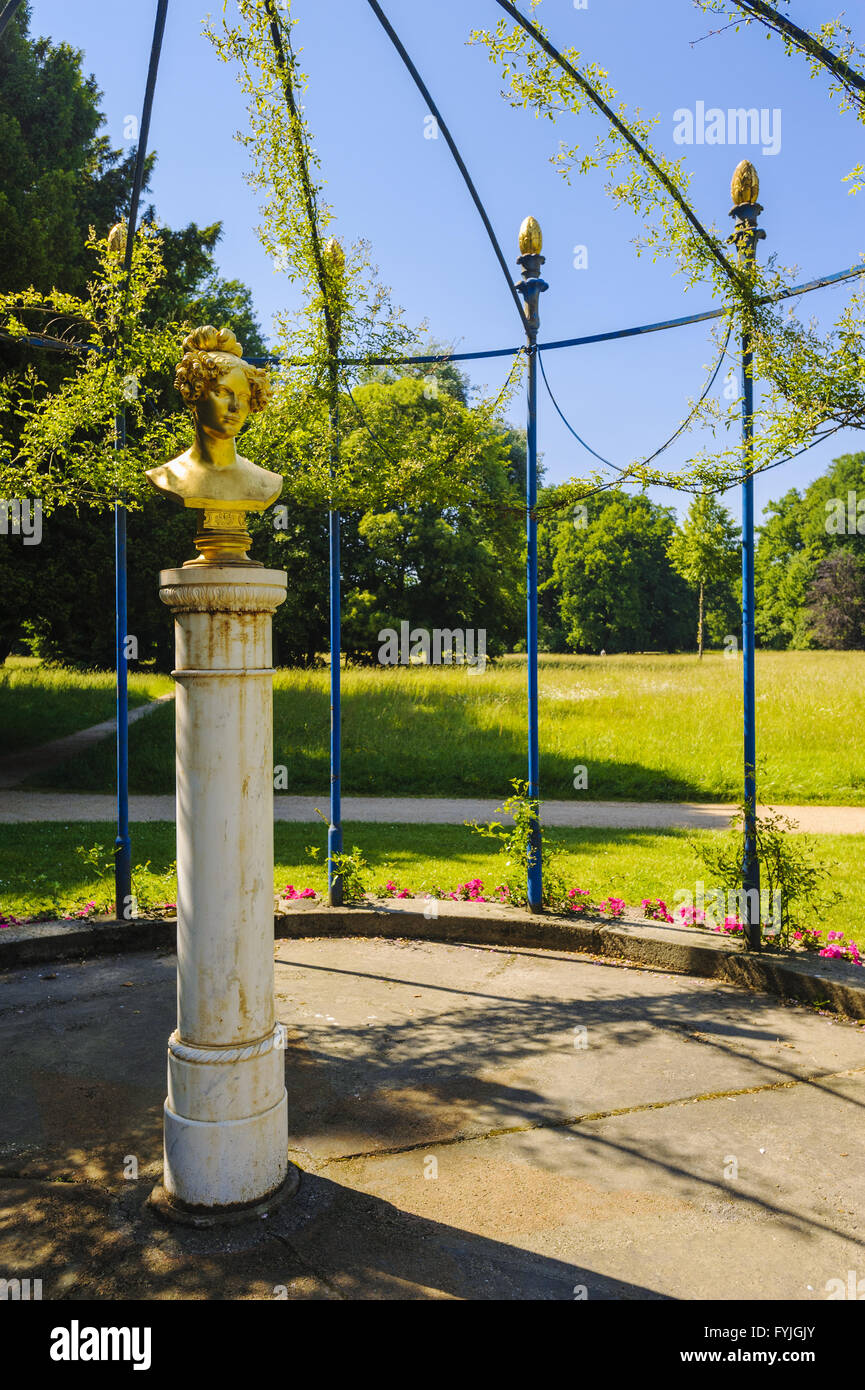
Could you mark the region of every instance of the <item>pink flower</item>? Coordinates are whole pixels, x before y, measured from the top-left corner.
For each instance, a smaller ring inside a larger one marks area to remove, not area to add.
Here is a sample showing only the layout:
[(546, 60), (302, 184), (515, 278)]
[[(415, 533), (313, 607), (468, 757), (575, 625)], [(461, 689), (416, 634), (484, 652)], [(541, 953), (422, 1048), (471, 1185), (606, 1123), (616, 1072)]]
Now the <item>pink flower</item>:
[(297, 890), (294, 886), (289, 884), (284, 889), (282, 893), (282, 898), (290, 901), (302, 899), (316, 898), (315, 891), (310, 888), (301, 890)]
[(487, 898), (483, 894), (483, 884), (481, 878), (475, 878), (463, 884), (458, 885), (456, 892), (446, 895), (455, 900), (486, 902)]
[(674, 919), (670, 914), (664, 900), (643, 899), (642, 904), (646, 918), (672, 923)]
[(684, 923), (690, 926), (694, 926), (699, 922), (705, 922), (705, 912), (693, 906), (684, 906), (679, 909), (679, 913)]
[(743, 932), (745, 926), (737, 918), (728, 916), (722, 925), (712, 928), (716, 932), (727, 934), (734, 934)]

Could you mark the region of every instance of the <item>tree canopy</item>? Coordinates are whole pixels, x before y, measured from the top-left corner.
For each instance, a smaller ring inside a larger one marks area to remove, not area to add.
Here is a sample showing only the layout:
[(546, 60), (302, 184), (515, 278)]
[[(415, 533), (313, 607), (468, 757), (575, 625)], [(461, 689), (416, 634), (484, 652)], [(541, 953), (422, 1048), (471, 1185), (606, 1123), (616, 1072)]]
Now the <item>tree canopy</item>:
[(699, 657), (703, 654), (706, 609), (708, 604), (710, 632), (721, 625), (724, 635), (738, 631), (739, 623), (734, 604), (735, 582), (741, 563), (740, 528), (736, 527), (725, 507), (712, 494), (700, 494), (694, 498), (684, 522), (673, 533), (668, 550), (669, 557), (675, 569), (698, 596), (697, 645)]
[(0, 42), (0, 291), (31, 287), (47, 292), (58, 286), (73, 295), (84, 295), (93, 263), (86, 246), (90, 226), (106, 230), (121, 217), (128, 203), (136, 150), (115, 150), (102, 130), (101, 93), (93, 76), (84, 75), (82, 53), (68, 45), (30, 36), (30, 5), (19, 8)]
[(547, 648), (582, 652), (671, 651), (686, 647), (695, 628), (693, 598), (686, 584), (670, 563), (668, 552), (675, 526), (674, 512), (653, 502), (644, 494), (630, 495), (620, 488), (596, 496), (574, 517), (570, 512), (556, 515), (542, 523), (540, 540), (542, 633)]
[[(759, 643), (776, 648), (805, 648), (818, 642), (809, 611), (809, 596), (820, 565), (837, 552), (847, 552), (857, 560), (865, 560), (865, 453), (839, 456), (823, 474), (802, 490), (791, 489), (765, 508), (765, 520), (759, 529), (755, 560), (756, 630)], [(824, 634), (833, 630), (824, 623)]]

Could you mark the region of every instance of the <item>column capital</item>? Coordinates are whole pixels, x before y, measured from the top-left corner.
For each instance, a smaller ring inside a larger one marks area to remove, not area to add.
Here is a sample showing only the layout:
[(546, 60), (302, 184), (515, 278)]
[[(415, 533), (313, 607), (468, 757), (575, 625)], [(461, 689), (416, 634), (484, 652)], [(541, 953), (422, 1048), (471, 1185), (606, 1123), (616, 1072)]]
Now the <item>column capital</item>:
[(260, 569), (243, 570), (238, 567), (212, 567), (200, 566), (195, 569), (185, 568), (165, 570), (160, 573), (159, 598), (175, 613), (272, 613), (285, 599), (287, 591), (287, 576), (284, 571)]

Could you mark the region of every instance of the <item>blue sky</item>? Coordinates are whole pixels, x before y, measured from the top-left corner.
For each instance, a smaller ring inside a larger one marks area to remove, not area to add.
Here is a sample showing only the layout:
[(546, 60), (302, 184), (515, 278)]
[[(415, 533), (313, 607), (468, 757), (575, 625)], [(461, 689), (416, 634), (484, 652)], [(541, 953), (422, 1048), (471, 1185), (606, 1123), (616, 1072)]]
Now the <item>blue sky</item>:
[[(860, 255), (865, 192), (852, 198), (841, 178), (862, 158), (862, 126), (831, 101), (824, 80), (811, 81), (804, 61), (788, 58), (760, 27), (702, 38), (719, 25), (685, 0), (591, 0), (579, 10), (572, 0), (544, 0), (536, 12), (559, 47), (573, 46), (606, 68), (622, 99), (662, 118), (654, 141), (675, 158), (674, 113), (681, 108), (746, 107), (780, 111), (780, 150), (770, 155), (751, 145), (695, 144), (686, 148), (696, 205), (704, 221), (728, 227), (730, 173), (741, 158), (751, 158), (760, 172), (764, 253), (796, 266), (803, 281), (854, 264)], [(518, 343), (521, 329), (497, 263), (444, 141), (424, 138), (425, 106), (365, 0), (294, 0), (295, 40), (310, 78), (306, 109), (342, 239), (368, 238), (381, 274), (413, 323), (427, 319), (431, 336), (468, 351)], [(548, 289), (541, 302), (543, 339), (559, 339), (664, 319), (712, 307), (707, 289), (684, 290), (667, 263), (636, 257), (639, 224), (629, 211), (613, 208), (599, 173), (565, 182), (549, 161), (562, 139), (588, 147), (601, 127), (593, 118), (563, 118), (555, 125), (509, 106), (484, 48), (467, 44), (472, 27), (493, 27), (502, 11), (490, 0), (384, 0), (383, 5), (452, 128), (509, 261), (516, 259), (516, 230), (528, 212), (543, 225)], [(221, 10), (220, 0), (171, 0), (150, 140), (159, 157), (151, 192), (160, 217), (171, 226), (222, 219), (221, 271), (249, 282), (265, 329), (274, 311), (294, 302), (292, 286), (273, 267), (256, 240), (257, 199), (243, 179), (247, 156), (232, 136), (246, 125), (244, 101), (231, 68), (220, 62), (202, 32), (203, 17)], [(708, 329), (698, 325), (651, 336), (547, 354), (547, 373), (563, 410), (597, 451), (621, 464), (652, 452), (673, 430), (702, 386), (714, 353)], [(125, 117), (140, 113), (156, 1), (33, 0), (33, 31), (80, 47), (104, 94), (107, 135), (122, 148)], [(838, 453), (865, 447), (862, 436), (849, 431), (756, 481), (757, 506), (817, 476)], [(539, 439), (550, 481), (585, 472), (591, 461), (565, 431), (542, 389)], [(820, 323), (838, 313), (850, 290), (827, 288), (799, 301)], [(831, 0), (791, 0), (790, 16), (811, 26), (835, 13)], [(506, 368), (497, 362), (473, 365), (472, 380), (496, 389)], [(694, 435), (665, 455), (671, 464), (683, 464), (700, 441)], [(656, 498), (684, 509), (688, 498), (659, 489)], [(576, 270), (574, 248), (585, 245), (588, 265)], [(738, 518), (738, 489), (724, 499)], [(865, 26), (848, 12), (861, 43)], [(519, 400), (509, 414), (522, 424)]]

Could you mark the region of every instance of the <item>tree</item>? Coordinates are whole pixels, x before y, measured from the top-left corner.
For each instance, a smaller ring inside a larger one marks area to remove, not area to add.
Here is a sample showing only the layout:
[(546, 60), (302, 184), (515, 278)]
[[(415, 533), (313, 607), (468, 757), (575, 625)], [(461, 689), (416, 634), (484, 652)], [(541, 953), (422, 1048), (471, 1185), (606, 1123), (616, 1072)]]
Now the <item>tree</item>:
[[(16, 341), (29, 332), (112, 347), (110, 317), (117, 313), (118, 265), (108, 268), (99, 240), (128, 209), (135, 155), (112, 149), (103, 134), (99, 88), (83, 71), (80, 51), (29, 35), (29, 6), (18, 11), (0, 46), (0, 359), (5, 371), (0, 393), (2, 495), (39, 497), (45, 504), (42, 543), (28, 547), (16, 536), (0, 537), (0, 575), (6, 600), (0, 614), (0, 660), (21, 643), (26, 619), (26, 642), (38, 655), (83, 665), (113, 665), (113, 543), (111, 517), (92, 504), (110, 505), (123, 482), (112, 439), (119, 381), (97, 353), (87, 362), (78, 354), (42, 351)], [(131, 349), (121, 376), (137, 372), (150, 424), (160, 421), (153, 449), (170, 448), (173, 420), (179, 438), (189, 427), (171, 385), (181, 335), (177, 325), (199, 321), (232, 322), (249, 355), (267, 351), (246, 285), (220, 276), (214, 259), (222, 224), (200, 227), (194, 222), (179, 230), (163, 228), (149, 240), (149, 271), (138, 253), (132, 300)], [(142, 491), (141, 508), (129, 521), (129, 631), (138, 639), (140, 659), (170, 664), (170, 632), (152, 578), (173, 548), (181, 557), (189, 551), (190, 518), (170, 513)], [(134, 446), (148, 431), (137, 404), (127, 410), (132, 476), (145, 462)], [(135, 344), (144, 338), (151, 344), (143, 359)], [(104, 467), (101, 498), (98, 459)]]
[(438, 359), (428, 364), (422, 363), (401, 364), (392, 366), (376, 366), (364, 374), (364, 380), (391, 384), (402, 378), (411, 377), (423, 379), (426, 396), (436, 396), (441, 389), (463, 405), (467, 405), (472, 391), (469, 377), (449, 358), (453, 348), (430, 338), (420, 346), (417, 356), (427, 356)]
[(46, 292), (56, 286), (78, 295), (85, 293), (90, 266), (86, 245), (90, 225), (107, 230), (127, 207), (135, 156), (134, 148), (125, 156), (99, 132), (104, 123), (100, 105), (101, 94), (93, 77), (82, 73), (82, 53), (63, 43), (54, 46), (49, 39), (30, 37), (30, 5), (18, 9), (0, 45), (0, 291), (31, 286)]
[(740, 562), (739, 539), (741, 529), (735, 526), (727, 510), (710, 494), (701, 494), (694, 498), (685, 520), (674, 532), (668, 548), (668, 554), (674, 568), (691, 588), (698, 591), (697, 643), (699, 659), (703, 656), (704, 638), (704, 600), (707, 588), (712, 586), (714, 599), (730, 611), (735, 601), (735, 582)]
[[(539, 549), (544, 558), (552, 557), (552, 573), (543, 573), (544, 605), (547, 623), (558, 623), (570, 651), (615, 652), (681, 649), (692, 627), (694, 604), (687, 586), (670, 563), (668, 551), (675, 524), (673, 510), (653, 504), (643, 493), (633, 496), (615, 488), (589, 501), (586, 525), (575, 524), (570, 510), (543, 526), (553, 531)], [(549, 611), (555, 590), (558, 613)]]
[[(377, 278), (366, 243), (358, 241), (342, 256), (323, 260), (321, 238), (332, 216), (322, 197), (299, 93), (305, 83), (289, 46), (273, 51), (271, 24), (279, 28), (273, 4), (239, 0), (240, 24), (212, 35), (222, 57), (237, 62), (250, 105), (251, 180), (263, 193), (262, 245), (302, 291), (301, 313), (277, 316), (277, 351), (290, 367), (276, 373), (273, 406), (253, 419), (244, 436), (245, 453), (286, 476), (282, 500), (290, 520), (282, 537), (265, 530), (259, 543), (292, 552), (301, 569), (304, 520), (319, 547), (325, 513), (335, 507), (355, 522), (358, 593), (411, 594), (415, 608), (434, 578), (428, 556), (437, 554), (446, 588), (437, 597), (461, 616), (496, 611), (505, 633), (520, 582), (513, 575), (522, 505), (512, 487), (525, 469), (525, 443), (499, 419), (507, 393), (468, 406), (464, 380), (451, 362), (438, 364), (433, 392), (425, 379), (402, 374), (392, 381), (368, 379), (370, 359), (403, 355), (417, 339)], [(146, 226), (136, 238), (131, 285), (126, 293), (120, 263), (99, 234), (88, 240), (92, 269), (85, 292), (18, 290), (2, 296), (3, 327), (12, 337), (24, 338), (30, 316), (45, 311), (93, 349), (73, 362), (55, 390), (34, 373), (0, 391), (7, 427), (0, 443), (0, 487), (22, 488), (41, 497), (53, 521), (72, 507), (76, 524), (67, 526), (61, 548), (73, 568), (75, 544), (84, 544), (82, 508), (108, 509), (119, 495), (146, 528), (154, 505), (144, 479), (144, 466), (186, 447), (190, 422), (169, 389), (181, 330), (170, 320), (228, 295), (241, 312), (250, 304), (242, 286), (212, 279), (206, 268), (217, 234), (196, 227), (158, 237)], [(93, 574), (88, 554), (81, 565), (82, 584), (66, 587), (63, 604), (34, 615), (32, 633), (41, 650), (60, 653), (64, 632), (75, 627), (75, 654), (104, 652), (106, 633), (91, 641), (93, 617), (108, 612), (109, 565)], [(310, 599), (294, 648), (313, 660), (321, 607), (311, 599), (308, 566), (303, 589)], [(160, 660), (159, 635), (130, 605), (130, 631), (138, 624), (139, 651)], [(126, 448), (115, 449), (113, 418), (131, 383), (138, 393), (129, 403)], [(352, 639), (359, 653), (369, 650), (370, 604), (357, 601)], [(399, 527), (405, 556), (396, 566), (385, 545)], [(104, 557), (109, 533), (103, 516), (94, 553)], [(359, 368), (348, 371), (336, 361), (338, 355), (359, 360)], [(72, 612), (79, 591), (85, 611)], [(376, 581), (362, 588), (364, 570)], [(523, 358), (517, 353), (509, 384)]]
[[(113, 450), (113, 416), (122, 395), (122, 379), (141, 366), (141, 347), (163, 325), (177, 338), (176, 326), (200, 316), (232, 322), (249, 354), (266, 351), (247, 286), (219, 275), (213, 254), (222, 233), (221, 224), (160, 230), (156, 239), (153, 208), (144, 210), (136, 262), (136, 291), (126, 302), (119, 257), (106, 258), (104, 239), (110, 227), (124, 217), (130, 201), (136, 150), (124, 156), (100, 131), (105, 122), (100, 107), (101, 94), (93, 76), (84, 76), (81, 51), (30, 35), (30, 6), (24, 5), (16, 13), (0, 44), (0, 338), (6, 371), (5, 400), (20, 398), (24, 414), (9, 410), (3, 428), (4, 459), (27, 465), (35, 460), (14, 455), (41, 413), (47, 417), (52, 441), (51, 472), (56, 475), (73, 434), (71, 415), (83, 434), (105, 428), (108, 447)], [(95, 347), (105, 358), (40, 350), (19, 341), (33, 331), (58, 343), (69, 340)], [(125, 343), (125, 371), (115, 374), (109, 364), (119, 339)], [(61, 486), (46, 505), (80, 500), (73, 484), (64, 500)], [(92, 477), (86, 489), (91, 503), (100, 490)], [(145, 160), (145, 192), (155, 154)], [(117, 491), (116, 485), (100, 500), (111, 506)], [(131, 439), (140, 422), (130, 411)], [(47, 413), (39, 409), (53, 395)]]
[(821, 562), (837, 549), (851, 552), (858, 559), (865, 558), (865, 453), (837, 457), (826, 471), (801, 492), (793, 488), (765, 507), (763, 524), (759, 528), (755, 558), (756, 632), (761, 645), (778, 648), (807, 648), (814, 642), (814, 633), (808, 610), (808, 594)]
[[(437, 395), (428, 392), (424, 378), (412, 375), (384, 381), (378, 378), (339, 398), (343, 467), (358, 478), (380, 475), (377, 494), (365, 486), (354, 494), (367, 502), (341, 511), (341, 549), (343, 584), (342, 646), (347, 658), (363, 664), (377, 659), (379, 631), (408, 622), (412, 628), (485, 628), (490, 656), (510, 646), (522, 628), (524, 597), (521, 497), (515, 477), (525, 440), (501, 422), (490, 422), (486, 410), (462, 404), (459, 380), (446, 374)], [(327, 646), (327, 509), (312, 496), (299, 504), (287, 497), (276, 520), (265, 516), (256, 527), (256, 555), (289, 573), (289, 598), (274, 617), (280, 660), (311, 664)], [(467, 442), (473, 483), (462, 502), (450, 499), (458, 489), (463, 462), (452, 460), (452, 477), (442, 465), (442, 436), (450, 454), (461, 433)], [(276, 467), (281, 446), (267, 434), (256, 457)], [(307, 439), (293, 440), (302, 470)], [(327, 426), (307, 416), (304, 427), (316, 434)]]
[(230, 324), (248, 357), (265, 356), (268, 349), (255, 313), (250, 290), (242, 281), (221, 277), (214, 257), (223, 233), (222, 222), (217, 222), (203, 228), (192, 222), (182, 229), (160, 228), (161, 253), (164, 270), (163, 278), (154, 288), (147, 303), (147, 315), (153, 323)]
[(818, 564), (815, 576), (808, 591), (808, 614), (816, 642), (822, 647), (848, 649), (865, 647), (865, 562), (847, 550), (837, 549)]

